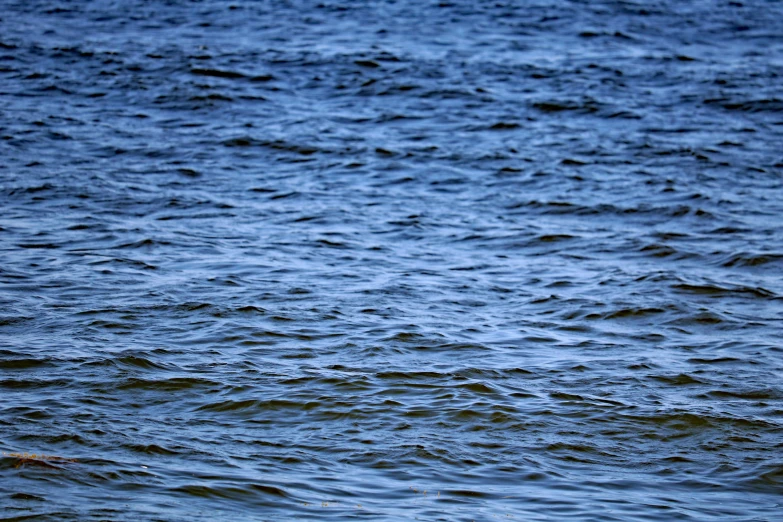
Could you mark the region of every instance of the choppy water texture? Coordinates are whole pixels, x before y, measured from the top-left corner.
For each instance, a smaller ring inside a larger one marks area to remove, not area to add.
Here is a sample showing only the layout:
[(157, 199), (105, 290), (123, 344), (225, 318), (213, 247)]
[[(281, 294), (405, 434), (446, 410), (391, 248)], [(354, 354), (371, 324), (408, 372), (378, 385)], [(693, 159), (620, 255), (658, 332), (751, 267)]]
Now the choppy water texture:
[(2, 457), (0, 467), (1, 516), (59, 520), (509, 520), (558, 521), (783, 520), (783, 180), (783, 3), (776, 1), (332, 1), (13, 1), (0, 2), (0, 445), (3, 451), (53, 454), (63, 459)]

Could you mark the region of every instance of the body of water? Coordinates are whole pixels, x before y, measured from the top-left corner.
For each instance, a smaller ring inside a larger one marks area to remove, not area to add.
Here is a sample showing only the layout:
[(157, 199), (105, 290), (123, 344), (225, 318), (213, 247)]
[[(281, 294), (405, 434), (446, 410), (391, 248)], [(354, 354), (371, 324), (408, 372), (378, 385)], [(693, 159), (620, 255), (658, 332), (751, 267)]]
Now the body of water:
[(783, 521), (783, 4), (779, 1), (447, 1), (0, 0), (0, 448), (1, 515), (21, 520), (256, 520)]

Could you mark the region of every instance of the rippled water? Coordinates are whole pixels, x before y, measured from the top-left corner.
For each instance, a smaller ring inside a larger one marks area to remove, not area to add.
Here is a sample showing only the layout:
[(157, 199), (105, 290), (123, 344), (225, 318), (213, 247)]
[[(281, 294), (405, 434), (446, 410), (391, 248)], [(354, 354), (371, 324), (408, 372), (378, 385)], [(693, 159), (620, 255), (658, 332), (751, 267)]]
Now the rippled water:
[(1, 1), (0, 17), (0, 448), (0, 506), (5, 516), (55, 520), (596, 520), (783, 520), (783, 93), (783, 3), (776, 1), (366, 1)]

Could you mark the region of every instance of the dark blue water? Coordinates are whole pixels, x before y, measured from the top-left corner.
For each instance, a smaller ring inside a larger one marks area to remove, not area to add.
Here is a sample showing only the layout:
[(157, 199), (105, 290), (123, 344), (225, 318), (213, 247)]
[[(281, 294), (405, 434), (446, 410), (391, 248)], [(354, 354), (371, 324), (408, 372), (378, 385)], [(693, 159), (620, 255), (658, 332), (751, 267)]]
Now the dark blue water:
[(782, 1), (370, 1), (0, 0), (0, 450), (0, 512), (5, 520), (258, 520), (783, 521), (783, 5)]

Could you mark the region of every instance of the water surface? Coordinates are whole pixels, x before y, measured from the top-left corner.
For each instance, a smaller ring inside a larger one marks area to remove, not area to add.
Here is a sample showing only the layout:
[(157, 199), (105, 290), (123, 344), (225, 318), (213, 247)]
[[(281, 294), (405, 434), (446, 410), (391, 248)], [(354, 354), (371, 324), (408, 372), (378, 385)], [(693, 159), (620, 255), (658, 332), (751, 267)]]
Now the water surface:
[[(783, 181), (783, 4), (778, 1), (423, 1), (22, 1), (0, 0), (0, 448), (0, 505), (5, 516), (46, 520), (365, 520), (751, 521), (783, 519)], [(41, 453), (78, 461), (17, 458), (15, 452)]]

